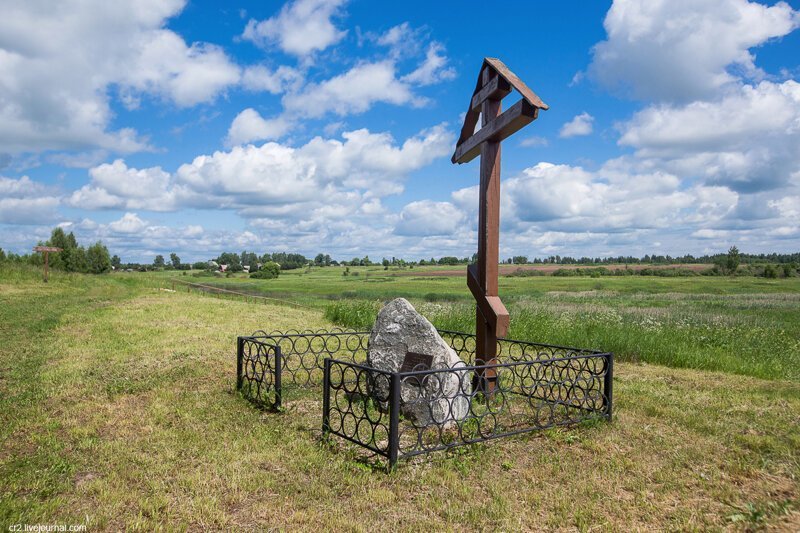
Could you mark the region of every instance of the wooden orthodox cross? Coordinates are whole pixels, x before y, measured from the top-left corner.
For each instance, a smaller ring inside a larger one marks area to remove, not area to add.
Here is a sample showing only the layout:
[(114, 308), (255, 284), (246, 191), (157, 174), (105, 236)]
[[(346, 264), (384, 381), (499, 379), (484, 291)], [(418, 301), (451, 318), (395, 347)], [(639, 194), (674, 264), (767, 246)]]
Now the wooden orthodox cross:
[(45, 253), (44, 254), (45, 261), (44, 266), (44, 282), (48, 282), (49, 257), (49, 252), (59, 252), (63, 249), (58, 247), (42, 246), (34, 246), (33, 251)]
[[(490, 365), (496, 363), (497, 339), (506, 335), (509, 323), (509, 314), (498, 295), (500, 184), (500, 142), (536, 119), (540, 109), (548, 110), (548, 106), (498, 59), (485, 57), (452, 160), (454, 164), (463, 164), (481, 155), (480, 170), (478, 236), (478, 259), (476, 265), (469, 265), (467, 273), (467, 284), (476, 300), (476, 365)], [(496, 373), (493, 369), (486, 369), (476, 384), (481, 390), (491, 393), (495, 387)], [(502, 101), (513, 89), (520, 93), (522, 99), (502, 113)], [(481, 128), (475, 131), (480, 116)]]

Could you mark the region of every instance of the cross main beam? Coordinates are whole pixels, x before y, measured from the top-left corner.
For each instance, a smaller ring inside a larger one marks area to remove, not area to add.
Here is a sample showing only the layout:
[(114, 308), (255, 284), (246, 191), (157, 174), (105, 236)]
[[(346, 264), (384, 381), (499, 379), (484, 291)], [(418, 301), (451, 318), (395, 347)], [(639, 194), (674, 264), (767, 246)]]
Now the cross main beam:
[[(499, 251), (501, 142), (537, 118), (539, 109), (548, 109), (547, 105), (498, 59), (486, 58), (479, 76), (452, 160), (454, 164), (463, 164), (481, 155), (480, 169), (477, 265), (468, 266), (467, 284), (476, 301), (476, 365), (491, 365), (497, 363), (497, 339), (506, 335), (509, 327), (509, 314), (499, 297)], [(494, 368), (488, 368), (476, 375), (475, 387), (490, 395), (495, 388), (496, 374)], [(521, 100), (502, 113), (502, 101), (514, 89), (522, 95)], [(474, 131), (480, 116), (482, 124), (480, 130)]]

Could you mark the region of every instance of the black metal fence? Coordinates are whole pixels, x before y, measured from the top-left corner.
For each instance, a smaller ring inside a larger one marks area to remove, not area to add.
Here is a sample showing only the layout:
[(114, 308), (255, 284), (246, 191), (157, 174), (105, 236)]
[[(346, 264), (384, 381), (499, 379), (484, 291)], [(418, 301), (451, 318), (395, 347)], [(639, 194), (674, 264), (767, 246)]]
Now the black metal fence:
[(238, 337), (237, 342), (237, 390), (241, 391), (244, 396), (257, 405), (279, 407), (281, 403), (282, 377), (282, 358), (280, 346), (251, 337)]
[[(387, 372), (366, 365), (369, 332), (334, 330), (321, 331), (257, 333), (238, 339), (237, 362), (237, 386), (245, 396), (262, 405), (278, 407), (292, 389), (322, 386), (322, 429), (324, 435), (335, 435), (384, 457), (393, 465), (400, 459), (462, 445), (600, 418), (611, 419), (613, 392), (613, 354), (609, 353), (498, 338), (498, 354), (495, 365), (475, 365), (475, 335), (440, 330), (442, 336), (464, 361), (452, 368)], [(486, 375), (492, 375), (491, 387), (485, 387)]]

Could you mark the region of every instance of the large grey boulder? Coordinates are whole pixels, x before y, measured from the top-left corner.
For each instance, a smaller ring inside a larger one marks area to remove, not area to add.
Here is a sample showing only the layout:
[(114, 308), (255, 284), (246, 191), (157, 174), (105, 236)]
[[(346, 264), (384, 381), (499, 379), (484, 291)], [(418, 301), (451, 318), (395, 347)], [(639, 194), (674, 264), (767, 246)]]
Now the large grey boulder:
[[(370, 367), (389, 372), (425, 369), (423, 365), (413, 366), (414, 358), (406, 359), (408, 352), (430, 356), (431, 369), (448, 369), (466, 366), (454, 350), (444, 341), (430, 322), (416, 311), (408, 301), (398, 297), (384, 306), (379, 313), (369, 339), (367, 362)], [(400, 397), (400, 413), (418, 426), (437, 425), (445, 427), (465, 418), (469, 414), (471, 385), (467, 371), (443, 372), (416, 377), (407, 377), (401, 382)], [(372, 385), (371, 396), (381, 399), (389, 398), (388, 379), (376, 379)], [(388, 403), (382, 400), (381, 407), (386, 410)]]

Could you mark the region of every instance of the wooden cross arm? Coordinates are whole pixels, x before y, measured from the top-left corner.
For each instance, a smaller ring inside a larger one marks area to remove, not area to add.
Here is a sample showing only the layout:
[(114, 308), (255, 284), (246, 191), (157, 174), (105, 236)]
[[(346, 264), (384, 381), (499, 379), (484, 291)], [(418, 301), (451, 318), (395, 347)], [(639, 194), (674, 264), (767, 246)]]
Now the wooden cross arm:
[(515, 104), (496, 118), (492, 120), (470, 137), (458, 144), (451, 160), (454, 163), (462, 164), (470, 161), (480, 154), (480, 144), (487, 141), (500, 142), (537, 118), (539, 109), (523, 99)]
[(490, 296), (486, 295), (478, 280), (476, 265), (470, 265), (467, 270), (467, 283), (470, 290), (476, 300), (478, 308), (485, 321), (490, 324), (497, 337), (504, 337), (507, 333), (509, 325), (509, 314), (506, 308), (498, 296)]
[(490, 82), (473, 95), (471, 100), (470, 109), (475, 112), (479, 112), (481, 104), (485, 101), (490, 99), (494, 100), (501, 99), (511, 93), (511, 86), (503, 77), (496, 76), (489, 81)]
[[(486, 57), (479, 76), (465, 117), (457, 144), (459, 146), (473, 136), (479, 118), (481, 104), (488, 100), (501, 100), (510, 94), (513, 89), (519, 92), (525, 102), (534, 108), (546, 110), (550, 108), (540, 98), (499, 59)], [(497, 140), (501, 140), (511, 134), (514, 130)], [(454, 155), (453, 164), (458, 159)], [(490, 79), (486, 80), (487, 74)]]

